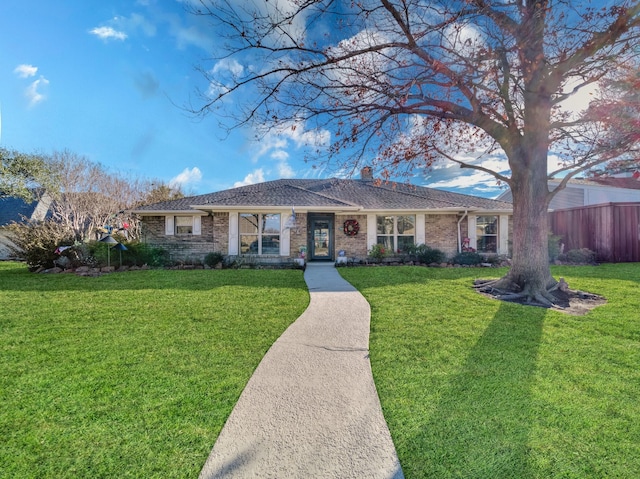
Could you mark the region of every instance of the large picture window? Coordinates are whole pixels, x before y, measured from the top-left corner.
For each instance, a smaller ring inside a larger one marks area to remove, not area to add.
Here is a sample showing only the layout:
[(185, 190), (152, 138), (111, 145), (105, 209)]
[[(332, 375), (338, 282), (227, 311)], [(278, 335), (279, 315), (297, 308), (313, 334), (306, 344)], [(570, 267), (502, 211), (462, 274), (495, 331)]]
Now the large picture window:
[(400, 252), (406, 251), (411, 245), (415, 244), (415, 215), (390, 215), (386, 216), (377, 216), (377, 243), (385, 246), (389, 251)]
[(476, 222), (477, 251), (481, 253), (497, 253), (498, 241), (498, 216), (477, 216)]
[(280, 254), (280, 214), (246, 213), (241, 213), (239, 219), (239, 230), (240, 254), (254, 254), (259, 255)]

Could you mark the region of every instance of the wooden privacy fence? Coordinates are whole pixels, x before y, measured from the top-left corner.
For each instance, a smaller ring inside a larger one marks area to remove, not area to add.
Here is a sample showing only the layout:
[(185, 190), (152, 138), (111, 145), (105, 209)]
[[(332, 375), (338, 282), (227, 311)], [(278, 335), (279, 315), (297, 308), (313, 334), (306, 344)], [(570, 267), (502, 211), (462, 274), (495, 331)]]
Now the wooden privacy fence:
[(559, 241), (564, 244), (564, 252), (572, 249), (587, 248), (597, 253), (597, 260), (601, 262), (640, 262), (640, 203), (609, 203), (554, 211), (549, 214), (550, 232), (563, 238)]

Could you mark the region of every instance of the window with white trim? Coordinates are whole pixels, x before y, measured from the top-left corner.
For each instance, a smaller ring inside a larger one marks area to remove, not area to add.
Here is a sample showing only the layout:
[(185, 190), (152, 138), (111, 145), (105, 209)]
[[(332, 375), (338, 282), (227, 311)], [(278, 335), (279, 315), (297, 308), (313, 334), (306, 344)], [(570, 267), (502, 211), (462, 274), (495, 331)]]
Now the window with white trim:
[(259, 255), (280, 254), (280, 214), (276, 213), (241, 213), (239, 216), (239, 241), (241, 254), (254, 254)]
[(476, 235), (477, 251), (480, 253), (497, 253), (498, 249), (498, 225), (499, 223), (497, 215), (476, 216)]
[(377, 239), (377, 243), (385, 246), (388, 250), (396, 252), (402, 252), (407, 250), (410, 246), (415, 244), (415, 215), (387, 215), (383, 216), (377, 216)]
[(193, 216), (176, 216), (174, 221), (175, 229), (175, 235), (189, 235), (193, 234)]

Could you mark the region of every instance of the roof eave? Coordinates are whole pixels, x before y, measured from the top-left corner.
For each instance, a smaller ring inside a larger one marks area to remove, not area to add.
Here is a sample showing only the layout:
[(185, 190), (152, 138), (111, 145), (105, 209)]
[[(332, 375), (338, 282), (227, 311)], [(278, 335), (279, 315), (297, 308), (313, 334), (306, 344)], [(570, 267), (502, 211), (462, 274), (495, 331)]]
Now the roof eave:
[(362, 210), (357, 206), (347, 206), (349, 205), (339, 206), (335, 205), (331, 206), (299, 206), (294, 204), (292, 205), (262, 206), (256, 205), (235, 205), (231, 206), (227, 205), (192, 205), (192, 207), (200, 210), (214, 212), (236, 212), (257, 211), (269, 213), (270, 212), (277, 212), (288, 211), (293, 208), (296, 212), (305, 213), (310, 211), (317, 212), (353, 212)]
[(204, 211), (195, 209), (179, 210), (169, 210), (165, 209), (159, 210), (135, 210), (135, 209), (130, 212), (141, 216), (152, 216), (175, 215), (207, 215), (209, 211)]

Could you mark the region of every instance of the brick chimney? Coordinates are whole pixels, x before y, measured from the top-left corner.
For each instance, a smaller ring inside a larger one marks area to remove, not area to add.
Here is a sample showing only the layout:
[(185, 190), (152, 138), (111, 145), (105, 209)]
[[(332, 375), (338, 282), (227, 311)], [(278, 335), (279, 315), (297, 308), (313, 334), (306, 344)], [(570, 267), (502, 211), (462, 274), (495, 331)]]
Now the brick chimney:
[(373, 180), (373, 171), (371, 167), (370, 166), (366, 166), (361, 169), (361, 180)]

